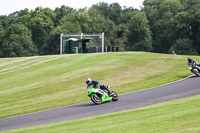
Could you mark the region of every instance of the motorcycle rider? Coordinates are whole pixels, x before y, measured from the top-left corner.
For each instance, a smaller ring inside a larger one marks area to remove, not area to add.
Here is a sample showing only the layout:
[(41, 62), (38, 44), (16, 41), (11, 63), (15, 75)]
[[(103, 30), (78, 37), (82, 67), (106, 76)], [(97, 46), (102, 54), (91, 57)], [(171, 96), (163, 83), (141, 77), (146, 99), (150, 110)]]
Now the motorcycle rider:
[(200, 64), (196, 61), (193, 59), (189, 57), (188, 60), (188, 66), (191, 66), (193, 68), (197, 68), (200, 72)]
[(101, 83), (100, 82), (96, 80), (92, 80), (89, 78), (86, 79), (86, 84), (88, 85), (87, 88), (90, 88), (88, 87), (93, 86), (95, 88), (100, 87), (100, 89), (105, 90), (109, 91), (108, 92), (108, 96), (109, 95), (113, 92), (109, 89), (110, 87), (110, 85), (106, 86), (105, 85), (101, 85)]

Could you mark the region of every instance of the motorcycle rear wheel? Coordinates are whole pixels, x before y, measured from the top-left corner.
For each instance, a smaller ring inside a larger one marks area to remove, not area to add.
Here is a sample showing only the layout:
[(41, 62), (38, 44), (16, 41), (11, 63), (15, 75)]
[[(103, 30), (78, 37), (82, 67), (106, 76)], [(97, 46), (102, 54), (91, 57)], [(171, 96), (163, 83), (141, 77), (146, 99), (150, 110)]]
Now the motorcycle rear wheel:
[(91, 97), (91, 100), (93, 103), (98, 105), (102, 103), (101, 98), (95, 94), (94, 93)]
[(118, 101), (119, 97), (118, 98), (117, 92), (116, 94), (113, 90), (111, 94), (112, 94), (112, 101)]

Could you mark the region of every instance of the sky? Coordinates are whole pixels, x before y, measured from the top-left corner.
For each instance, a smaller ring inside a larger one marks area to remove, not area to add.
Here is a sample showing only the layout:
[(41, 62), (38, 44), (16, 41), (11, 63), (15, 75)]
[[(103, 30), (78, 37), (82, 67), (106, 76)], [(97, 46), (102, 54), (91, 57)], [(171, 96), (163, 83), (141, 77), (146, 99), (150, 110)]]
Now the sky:
[(22, 10), (26, 8), (27, 8), (30, 10), (34, 10), (35, 8), (40, 6), (44, 8), (47, 7), (53, 10), (57, 7), (61, 7), (63, 5), (71, 7), (75, 9), (77, 9), (87, 7), (91, 7), (91, 6), (100, 2), (105, 2), (110, 4), (115, 2), (119, 3), (122, 7), (126, 6), (127, 7), (131, 7), (139, 9), (144, 5), (142, 4), (144, 0), (0, 0), (0, 15), (8, 15), (13, 12)]

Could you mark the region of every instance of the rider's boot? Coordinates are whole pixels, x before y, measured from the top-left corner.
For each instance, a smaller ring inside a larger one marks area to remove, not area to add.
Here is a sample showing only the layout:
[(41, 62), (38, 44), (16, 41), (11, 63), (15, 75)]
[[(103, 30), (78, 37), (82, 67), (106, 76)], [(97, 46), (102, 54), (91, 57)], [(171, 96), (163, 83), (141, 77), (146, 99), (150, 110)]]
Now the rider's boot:
[(106, 87), (108, 91), (108, 95), (109, 95), (113, 92), (109, 89), (110, 87), (110, 85), (106, 86)]

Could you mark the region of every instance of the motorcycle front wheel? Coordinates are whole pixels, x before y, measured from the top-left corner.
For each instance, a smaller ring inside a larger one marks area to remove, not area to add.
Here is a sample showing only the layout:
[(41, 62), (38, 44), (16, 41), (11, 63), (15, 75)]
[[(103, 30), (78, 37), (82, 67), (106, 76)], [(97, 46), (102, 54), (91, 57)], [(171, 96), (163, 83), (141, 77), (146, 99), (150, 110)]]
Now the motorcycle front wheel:
[(199, 74), (198, 70), (193, 70), (192, 72), (198, 77), (200, 77), (200, 72)]
[(91, 97), (91, 100), (93, 103), (98, 105), (102, 103), (101, 98), (95, 94), (94, 93)]

